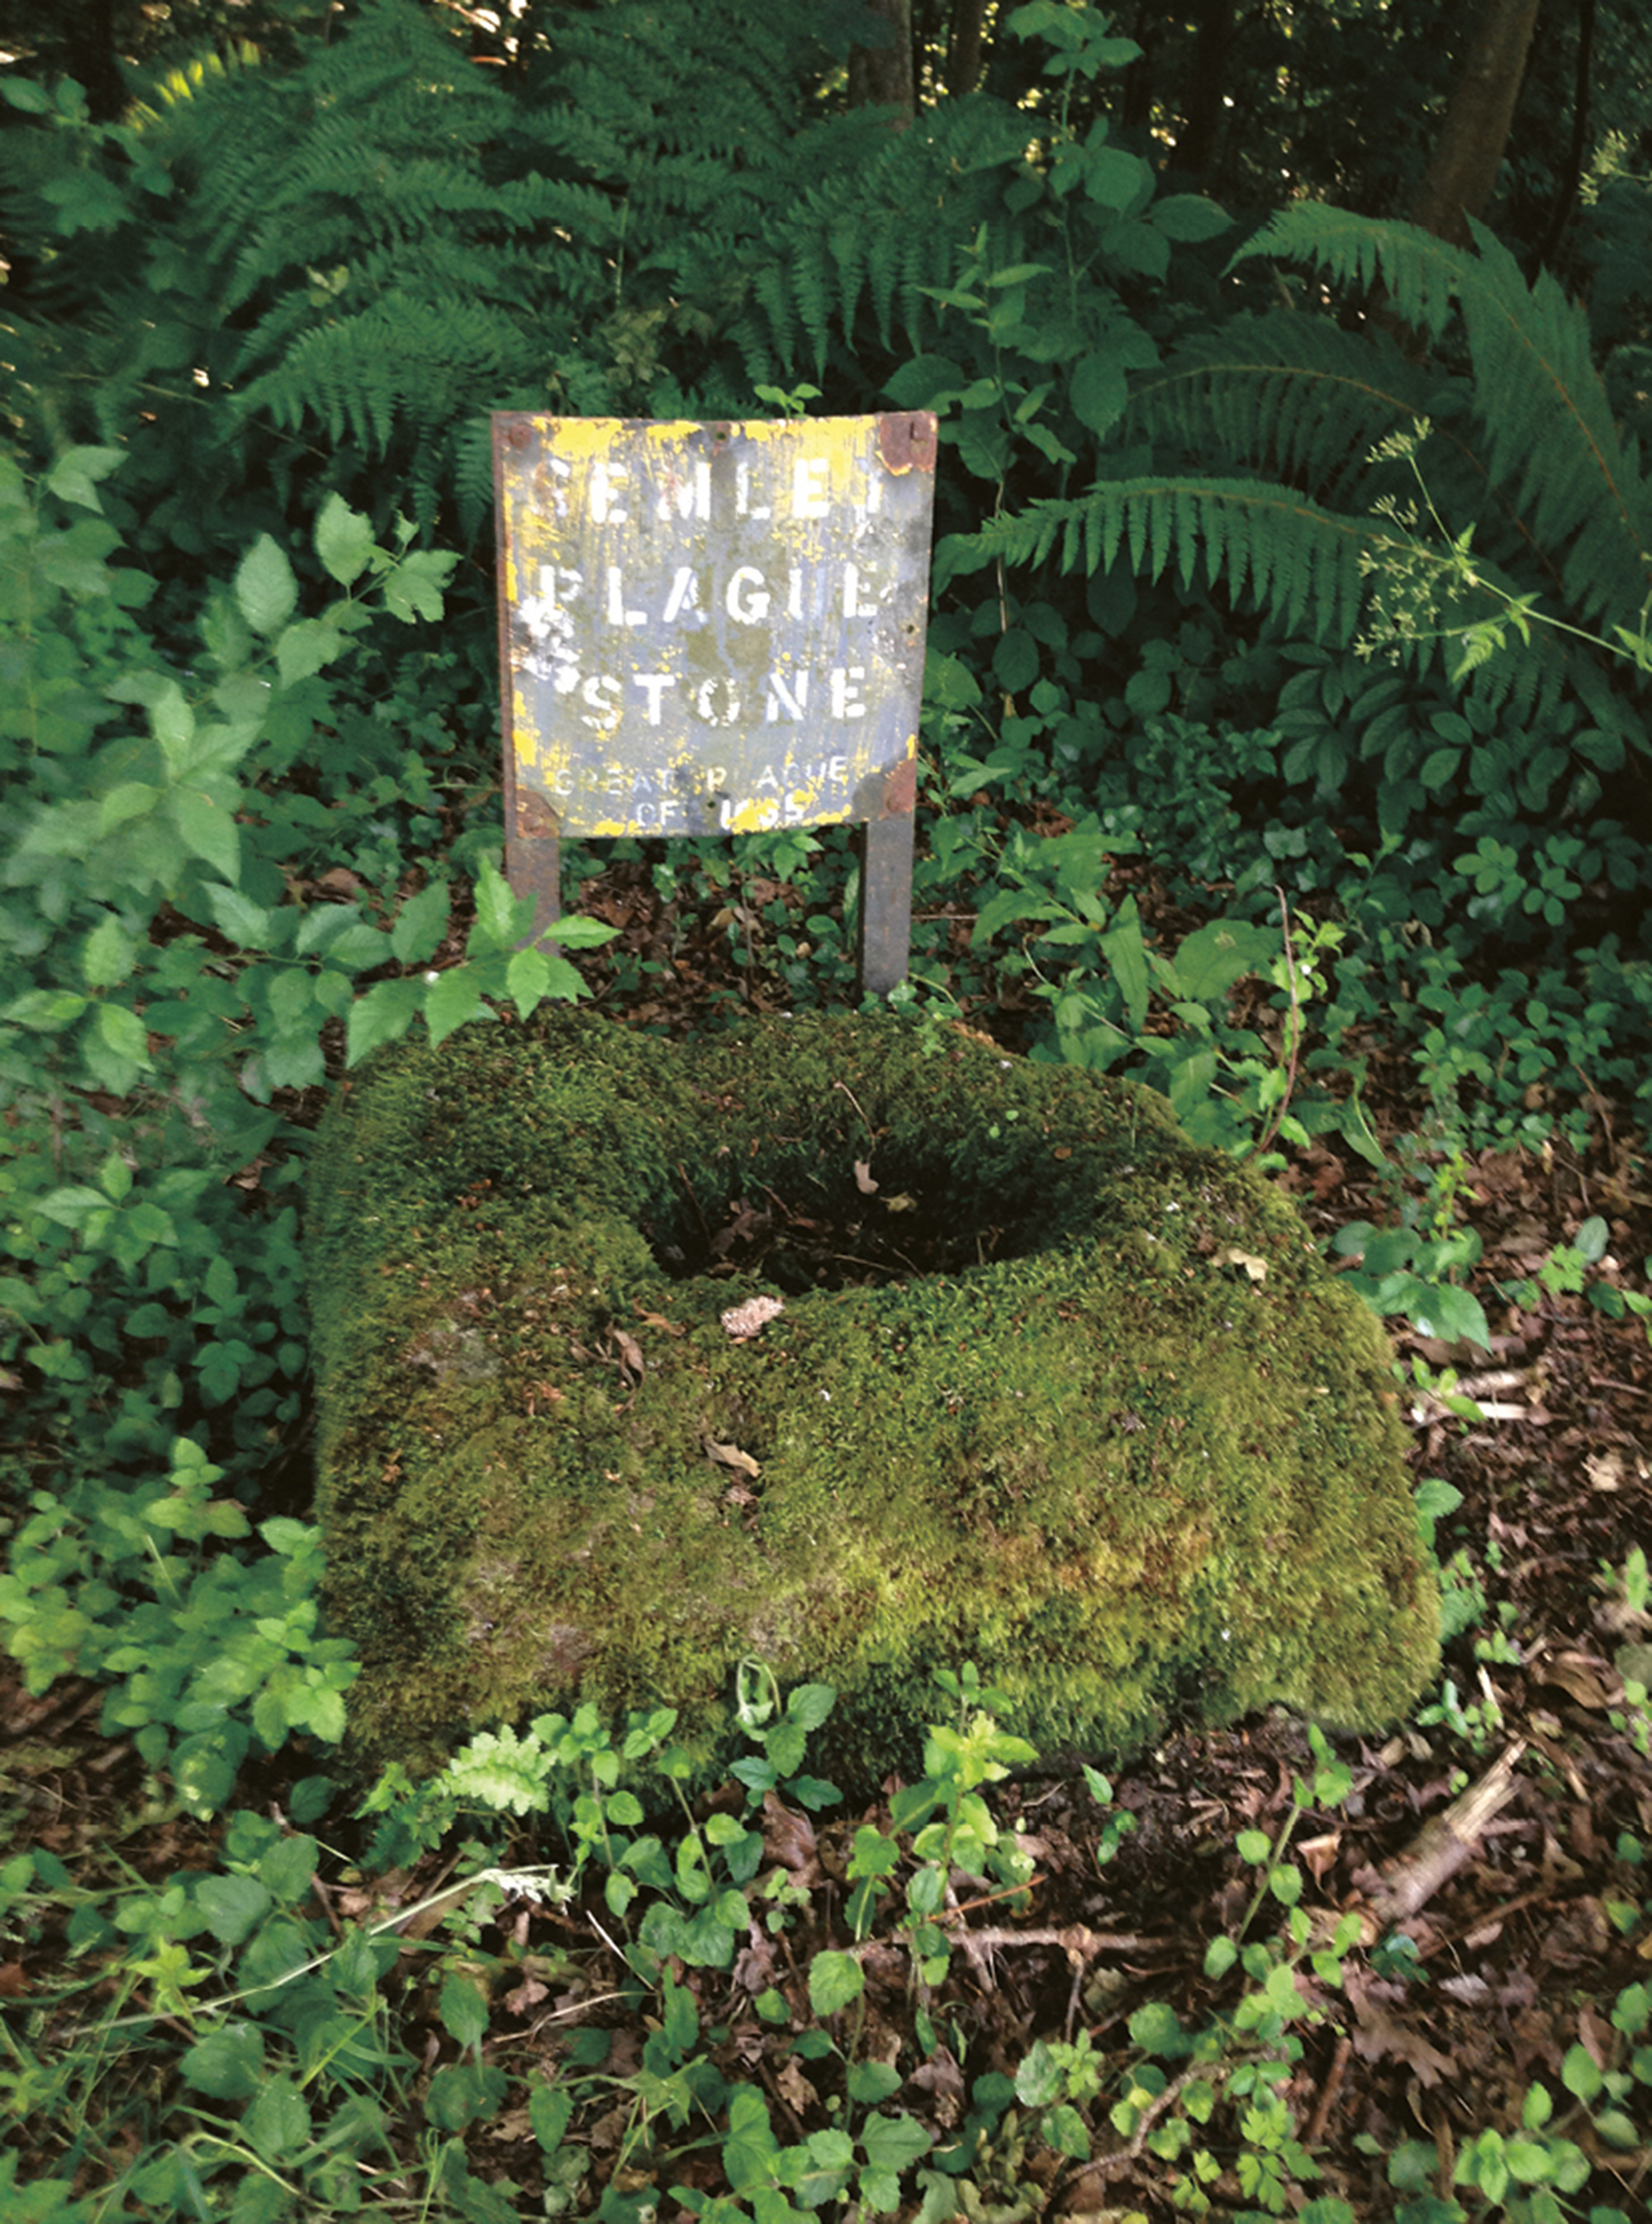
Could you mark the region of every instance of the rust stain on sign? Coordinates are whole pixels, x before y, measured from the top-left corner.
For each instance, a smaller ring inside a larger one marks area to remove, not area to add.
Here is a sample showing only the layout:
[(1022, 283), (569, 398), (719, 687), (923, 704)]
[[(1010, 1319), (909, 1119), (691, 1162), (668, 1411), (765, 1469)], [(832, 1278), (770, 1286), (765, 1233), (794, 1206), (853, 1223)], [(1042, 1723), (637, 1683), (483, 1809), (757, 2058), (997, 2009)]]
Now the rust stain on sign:
[(876, 417), (715, 424), (499, 416), (494, 420), (501, 548), (502, 679), (518, 814), (572, 837), (715, 834), (864, 818), (910, 809), (924, 651), (936, 438), (932, 415), (909, 413)]

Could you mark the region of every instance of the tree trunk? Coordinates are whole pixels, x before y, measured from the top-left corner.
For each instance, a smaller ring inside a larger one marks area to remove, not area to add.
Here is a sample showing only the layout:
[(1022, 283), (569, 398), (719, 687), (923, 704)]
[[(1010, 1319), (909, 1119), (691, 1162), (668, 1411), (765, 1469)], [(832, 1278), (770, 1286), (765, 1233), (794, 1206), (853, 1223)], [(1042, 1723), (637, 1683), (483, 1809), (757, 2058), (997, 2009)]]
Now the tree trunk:
[(974, 91), (980, 73), (984, 41), (984, 22), (988, 0), (953, 0), (949, 22), (945, 74), (946, 90), (955, 97)]
[(1447, 111), (1432, 159), (1408, 212), (1411, 222), (1449, 242), (1466, 246), (1471, 239), (1466, 218), (1480, 217), (1490, 199), (1504, 152), (1538, 13), (1541, 0), (1486, 0), (1480, 22)]
[(916, 115), (916, 88), (912, 54), (911, 0), (866, 0), (869, 9), (889, 24), (889, 41), (874, 47), (852, 47), (848, 60), (849, 95), (852, 106), (888, 106), (899, 110), (901, 129), (913, 121)]

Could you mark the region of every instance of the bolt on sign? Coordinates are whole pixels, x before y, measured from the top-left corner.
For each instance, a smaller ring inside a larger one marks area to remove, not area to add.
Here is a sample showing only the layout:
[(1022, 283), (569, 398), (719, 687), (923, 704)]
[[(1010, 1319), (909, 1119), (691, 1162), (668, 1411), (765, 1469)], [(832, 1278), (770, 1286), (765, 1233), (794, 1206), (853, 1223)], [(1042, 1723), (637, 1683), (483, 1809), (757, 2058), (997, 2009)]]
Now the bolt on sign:
[(936, 419), (926, 412), (852, 418), (735, 423), (646, 422), (500, 414), (493, 419), (500, 557), (500, 622), (508, 878), (539, 898), (537, 930), (556, 914), (559, 839), (721, 835), (854, 821), (865, 829), (861, 930), (863, 985), (883, 994), (905, 975), (909, 929), (911, 835), (936, 452)]

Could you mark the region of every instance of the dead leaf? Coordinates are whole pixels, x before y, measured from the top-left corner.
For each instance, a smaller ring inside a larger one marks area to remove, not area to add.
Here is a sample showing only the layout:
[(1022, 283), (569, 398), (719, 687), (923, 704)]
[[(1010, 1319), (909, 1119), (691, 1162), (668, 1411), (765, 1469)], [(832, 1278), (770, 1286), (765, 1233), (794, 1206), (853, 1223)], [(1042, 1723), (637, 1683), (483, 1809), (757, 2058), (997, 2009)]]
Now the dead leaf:
[(762, 1474), (760, 1464), (750, 1455), (735, 1444), (721, 1443), (709, 1437), (704, 1438), (704, 1448), (709, 1456), (717, 1463), (739, 1473), (756, 1478)]
[(640, 1346), (626, 1330), (615, 1328), (612, 1332), (613, 1339), (623, 1364), (640, 1380), (646, 1371), (646, 1363)]
[(760, 1295), (723, 1311), (720, 1317), (724, 1331), (734, 1340), (741, 1341), (755, 1336), (771, 1321), (785, 1311), (784, 1301), (766, 1295)]
[(909, 1195), (904, 1194), (886, 1197), (882, 1200), (886, 1209), (897, 1213), (917, 1210), (917, 1200)]
[(1229, 1246), (1216, 1253), (1213, 1263), (1219, 1267), (1233, 1266), (1241, 1267), (1253, 1282), (1259, 1283), (1266, 1279), (1268, 1266), (1265, 1260), (1237, 1247)]
[(1579, 1651), (1559, 1652), (1543, 1660), (1535, 1672), (1535, 1681), (1560, 1688), (1578, 1704), (1601, 1711), (1616, 1703), (1620, 1695), (1604, 1662)]
[(816, 2089), (804, 2076), (795, 2057), (789, 2057), (778, 2065), (775, 2073), (775, 2087), (780, 2096), (800, 2117), (818, 2106), (818, 2097)]
[(787, 1808), (772, 1787), (765, 1792), (763, 1799), (763, 1834), (767, 1857), (777, 1864), (794, 1872), (806, 1869), (816, 1859), (817, 1842), (815, 1827), (807, 1814)]
[(869, 1161), (861, 1159), (854, 1162), (854, 1176), (857, 1186), (862, 1194), (872, 1195), (878, 1193), (880, 1185), (877, 1180), (872, 1177)]
[(1355, 2052), (1366, 2062), (1387, 2057), (1408, 2063), (1425, 2088), (1455, 2073), (1453, 2061), (1431, 2045), (1422, 2034), (1388, 2012), (1388, 2000), (1406, 1999), (1404, 1987), (1365, 1978), (1350, 1967), (1345, 1973), (1345, 1987), (1355, 2009), (1358, 2027), (1352, 2036)]

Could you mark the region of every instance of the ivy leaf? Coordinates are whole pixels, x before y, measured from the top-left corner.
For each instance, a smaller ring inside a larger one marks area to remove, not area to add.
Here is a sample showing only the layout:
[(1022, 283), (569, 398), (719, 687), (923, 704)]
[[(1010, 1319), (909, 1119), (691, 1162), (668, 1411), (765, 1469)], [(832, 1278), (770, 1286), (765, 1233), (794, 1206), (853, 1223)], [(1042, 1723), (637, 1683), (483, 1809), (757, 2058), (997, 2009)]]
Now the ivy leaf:
[(352, 510), (336, 490), (329, 495), (318, 518), (314, 534), (316, 553), (331, 578), (347, 588), (360, 576), (370, 559), (375, 546), (374, 528), (367, 517)]
[(247, 623), (255, 633), (269, 636), (278, 634), (290, 617), (298, 600), (296, 582), (288, 559), (268, 534), (261, 535), (236, 570), (234, 584), (236, 603)]

